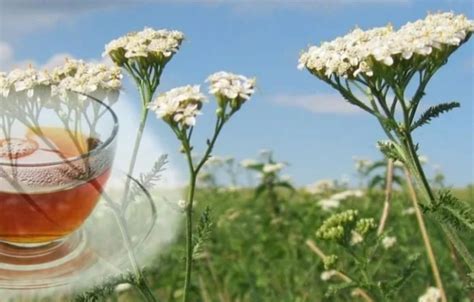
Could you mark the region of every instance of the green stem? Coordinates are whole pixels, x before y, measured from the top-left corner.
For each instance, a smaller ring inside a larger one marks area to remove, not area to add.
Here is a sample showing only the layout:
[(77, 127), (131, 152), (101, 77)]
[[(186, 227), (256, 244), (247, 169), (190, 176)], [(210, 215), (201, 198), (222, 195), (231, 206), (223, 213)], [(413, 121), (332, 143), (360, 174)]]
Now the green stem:
[(190, 135), (187, 135), (186, 130), (173, 129), (181, 143), (187, 159), (190, 177), (188, 198), (185, 210), (186, 218), (186, 255), (185, 278), (183, 293), (183, 302), (189, 301), (189, 298), (192, 278), (193, 258), (193, 205), (196, 186), (197, 177), (201, 169), (210, 157), (212, 151), (218, 136), (227, 118), (222, 118), (218, 117), (216, 123), (212, 139), (208, 141), (208, 146), (202, 159), (196, 166), (194, 166), (191, 153), (192, 149), (190, 141)]
[(155, 302), (157, 301), (154, 296), (146, 282), (146, 280), (139, 266), (133, 249), (133, 245), (128, 231), (126, 226), (127, 224), (125, 219), (119, 211), (114, 209), (115, 216), (121, 232), (128, 255), (134, 273), (137, 280), (135, 285), (139, 290), (145, 301), (151, 302)]
[(415, 148), (411, 134), (408, 133), (406, 136), (406, 144), (408, 148), (409, 154), (413, 162), (416, 174), (415, 175), (418, 180), (421, 184), (425, 194), (428, 198), (428, 202), (431, 203), (435, 202), (435, 198), (423, 169)]
[[(143, 107), (139, 128), (138, 128), (136, 137), (133, 150), (132, 155), (127, 174), (128, 175), (133, 177), (134, 170), (135, 168), (139, 150), (143, 136), (146, 125), (148, 113), (149, 113), (149, 109)], [(128, 200), (130, 187), (131, 178), (127, 177), (123, 199), (124, 200), (123, 205), (124, 206), (128, 204)]]
[(190, 185), (187, 204), (185, 209), (186, 213), (186, 257), (185, 278), (183, 298), (183, 302), (188, 302), (189, 298), (192, 277), (193, 255), (193, 203), (195, 191), (196, 183), (196, 176), (193, 171), (190, 176)]
[[(140, 124), (137, 132), (130, 162), (127, 175), (133, 177), (134, 170), (135, 168), (139, 150), (143, 136), (147, 121), (149, 110), (147, 107), (151, 101), (153, 96), (154, 91), (157, 87), (153, 87), (148, 84), (141, 82), (138, 88), (140, 94), (142, 105), (141, 109), (141, 113)], [(122, 206), (122, 210), (124, 211), (128, 205), (129, 201), (128, 199), (130, 191), (130, 186), (131, 178), (127, 177), (125, 185), (125, 190), (123, 195)]]

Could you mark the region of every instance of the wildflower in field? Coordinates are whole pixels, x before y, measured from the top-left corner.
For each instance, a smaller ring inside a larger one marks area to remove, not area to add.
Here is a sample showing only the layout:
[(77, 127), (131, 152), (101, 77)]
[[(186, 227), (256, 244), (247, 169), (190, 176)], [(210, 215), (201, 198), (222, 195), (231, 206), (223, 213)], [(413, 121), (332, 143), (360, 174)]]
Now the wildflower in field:
[(182, 127), (190, 127), (195, 125), (196, 121), (196, 116), (201, 114), (200, 110), (203, 104), (206, 100), (206, 98), (200, 91), (200, 87), (197, 85), (191, 86), (190, 85), (172, 89), (167, 92), (160, 94), (153, 102), (148, 105), (148, 108), (156, 113), (157, 117), (161, 118), (169, 124)]
[[(316, 46), (311, 46), (301, 53), (297, 67), (306, 70), (338, 91), (349, 103), (358, 107), (375, 117), (386, 134), (388, 141), (379, 143), (379, 149), (387, 158), (402, 163), (408, 181), (413, 181), (419, 186), (420, 202), (441, 226), (447, 237), (469, 267), (473, 266), (472, 256), (457, 232), (459, 225), (473, 232), (473, 226), (466, 222), (474, 219), (471, 211), (465, 211), (463, 203), (449, 195), (437, 197), (432, 188), (423, 167), (423, 158), (419, 158), (419, 146), (413, 136), (413, 132), (426, 125), (439, 116), (461, 106), (458, 102), (441, 103), (428, 108), (421, 113), (416, 111), (422, 108), (421, 103), (430, 81), (456, 50), (470, 39), (474, 31), (474, 21), (464, 16), (449, 12), (430, 14), (424, 19), (408, 23), (397, 30), (390, 25), (366, 30), (357, 28), (343, 36)], [(435, 280), (443, 301), (447, 300), (435, 258), (431, 246), (430, 239), (427, 234), (423, 239)], [(423, 216), (416, 216), (420, 230), (426, 234)], [(446, 214), (450, 212), (464, 213), (462, 218)]]
[(437, 302), (441, 300), (441, 293), (439, 289), (435, 287), (429, 287), (423, 295), (418, 298), (418, 302)]
[(323, 179), (318, 181), (313, 184), (307, 186), (305, 189), (308, 193), (313, 194), (322, 194), (332, 190), (335, 189), (336, 185), (334, 180), (327, 179)]
[(281, 207), (278, 194), (276, 190), (280, 188), (291, 191), (295, 190), (289, 179), (283, 179), (280, 175), (281, 170), (288, 164), (281, 162), (276, 162), (273, 158), (273, 153), (270, 151), (265, 151), (265, 156), (260, 156), (262, 160), (246, 160), (242, 163), (248, 170), (256, 172), (259, 182), (255, 190), (255, 198), (257, 198), (264, 194), (274, 214), (279, 214), (281, 210)]
[(338, 274), (336, 270), (327, 270), (322, 272), (320, 277), (322, 281), (328, 281), (333, 277), (338, 275), (336, 274)]
[(286, 165), (283, 163), (270, 163), (264, 165), (262, 171), (263, 173), (272, 174), (280, 172), (284, 167)]
[(424, 20), (408, 23), (396, 31), (389, 25), (365, 31), (358, 27), (346, 35), (330, 42), (326, 42), (318, 46), (312, 46), (300, 56), (298, 68), (306, 68), (315, 74), (322, 77), (330, 77), (334, 74), (338, 76), (349, 77), (356, 77), (360, 74), (370, 77), (374, 75), (374, 67), (378, 64), (389, 66), (400, 64), (410, 60), (415, 64), (421, 64), (417, 61), (420, 56), (433, 56), (451, 46), (459, 46), (474, 29), (474, 23), (462, 15), (455, 15), (451, 13), (429, 14)]
[(320, 228), (316, 232), (317, 237), (327, 240), (333, 240), (338, 241), (344, 239), (347, 232), (351, 232), (355, 225), (358, 215), (358, 211), (354, 210), (347, 210), (340, 213), (334, 214), (324, 221)]
[[(212, 152), (218, 137), (224, 126), (230, 119), (252, 95), (254, 91), (255, 80), (250, 80), (243, 76), (225, 72), (218, 72), (208, 77), (207, 81), (210, 83), (209, 91), (215, 96), (218, 107), (214, 130), (210, 139), (206, 140), (204, 155), (199, 157), (193, 156), (194, 145), (192, 136), (197, 117), (206, 98), (200, 91), (200, 86), (186, 86), (175, 88), (158, 96), (147, 108), (155, 112), (157, 116), (167, 123), (181, 145), (181, 152), (185, 155), (189, 170), (189, 177), (188, 198), (184, 204), (184, 212), (186, 216), (186, 225), (191, 226), (193, 221), (193, 207), (196, 202), (194, 198), (200, 173), (212, 156)], [(188, 302), (191, 285), (192, 265), (196, 248), (194, 241), (193, 227), (186, 227), (186, 254), (185, 279), (183, 291), (183, 300)], [(209, 208), (201, 215), (201, 222), (210, 225)], [(198, 229), (196, 240), (203, 240), (201, 237), (203, 230)]]
[(338, 208), (340, 205), (340, 200), (333, 199), (329, 198), (325, 199), (323, 199), (319, 200), (317, 204), (325, 211), (330, 211), (330, 210)]
[(334, 267), (339, 258), (338, 256), (333, 254), (328, 256), (323, 259), (323, 264), (325, 269), (328, 270)]
[(363, 238), (361, 234), (355, 231), (352, 231), (351, 234), (350, 245), (356, 245), (362, 242), (363, 240)]
[(397, 238), (392, 236), (387, 236), (382, 239), (382, 247), (383, 245), (384, 249), (388, 249), (392, 247), (396, 244), (397, 240)]
[[(323, 199), (318, 202), (318, 204), (323, 210), (327, 211), (339, 207), (341, 202), (349, 198), (354, 197), (359, 198), (363, 196), (364, 196), (364, 194), (362, 190), (347, 190), (342, 192), (336, 193), (332, 195), (328, 198)], [(320, 186), (322, 187), (327, 184), (324, 184)]]
[(184, 34), (178, 31), (162, 29), (160, 30), (155, 30), (151, 28), (146, 28), (139, 32), (132, 32), (124, 36), (109, 42), (105, 47), (104, 56), (108, 55), (118, 66), (121, 66), (127, 64), (131, 61), (138, 61), (143, 60), (150, 65), (156, 62), (161, 63), (168, 60), (178, 51), (181, 44), (184, 39)]
[(210, 93), (216, 96), (219, 108), (220, 109), (228, 105), (234, 110), (238, 110), (243, 103), (246, 102), (255, 91), (256, 79), (250, 79), (242, 75), (222, 71), (213, 74), (208, 77), (207, 81), (209, 84), (209, 93)]
[(347, 199), (351, 197), (354, 197), (359, 198), (364, 196), (364, 192), (361, 190), (345, 190), (347, 191), (340, 192), (332, 195), (331, 198), (332, 199), (341, 201)]

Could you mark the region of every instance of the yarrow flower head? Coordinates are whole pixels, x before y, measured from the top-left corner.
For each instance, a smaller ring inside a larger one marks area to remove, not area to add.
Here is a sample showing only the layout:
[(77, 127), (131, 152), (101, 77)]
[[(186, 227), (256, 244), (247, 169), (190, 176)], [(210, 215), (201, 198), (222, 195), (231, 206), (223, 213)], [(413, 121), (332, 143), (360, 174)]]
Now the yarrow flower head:
[(150, 65), (154, 63), (163, 64), (169, 61), (174, 54), (178, 51), (181, 44), (184, 39), (184, 33), (174, 30), (169, 30), (163, 29), (159, 30), (155, 30), (151, 28), (145, 28), (144, 30), (137, 32), (132, 32), (120, 38), (113, 40), (106, 45), (103, 56), (110, 56), (113, 62), (119, 66), (122, 66), (131, 63), (131, 61), (142, 61)]
[(358, 210), (346, 210), (346, 211), (335, 214), (325, 220), (316, 233), (316, 236), (324, 240), (335, 241), (341, 244), (346, 244), (353, 245), (361, 242), (367, 233), (375, 228), (375, 221), (371, 218), (359, 218)]
[(77, 60), (67, 59), (64, 65), (55, 68), (51, 73), (51, 77), (53, 85), (53, 95), (57, 94), (63, 97), (71, 93), (79, 94), (79, 99), (86, 100), (90, 96), (101, 99), (108, 97), (111, 102), (115, 101), (118, 96), (118, 92), (121, 88), (122, 75), (120, 69), (114, 66), (108, 66), (104, 64), (87, 63), (81, 60)]
[(406, 24), (397, 31), (390, 25), (365, 31), (358, 28), (346, 35), (329, 42), (325, 42), (318, 46), (312, 46), (301, 54), (298, 65), (299, 69), (307, 68), (311, 72), (321, 78), (329, 78), (333, 75), (349, 78), (356, 77), (360, 74), (370, 77), (374, 75), (374, 70), (379, 66), (390, 66), (400, 64), (405, 64), (404, 61), (410, 60), (413, 65), (423, 68), (427, 61), (418, 59), (427, 56), (436, 57), (438, 52), (442, 52), (450, 48), (456, 48), (470, 37), (474, 29), (474, 22), (463, 15), (455, 15), (451, 13), (429, 14), (425, 19)]
[(39, 71), (30, 66), (26, 69), (15, 69), (6, 75), (1, 83), (2, 87), (2, 94), (5, 98), (11, 93), (9, 92), (20, 93), (25, 92), (28, 98), (32, 98), (35, 94), (35, 92), (44, 92), (45, 88), (49, 87), (51, 83), (51, 78), (49, 74), (45, 71)]
[(201, 114), (200, 110), (204, 101), (206, 101), (206, 97), (200, 92), (200, 86), (198, 85), (190, 86), (192, 85), (186, 85), (188, 86), (178, 87), (173, 89), (158, 96), (153, 102), (149, 104), (148, 108), (154, 111), (159, 118), (161, 118), (168, 123), (172, 125), (179, 125), (186, 128), (189, 127), (194, 126), (196, 122), (196, 116)]
[(318, 205), (325, 211), (330, 211), (330, 210), (338, 208), (340, 205), (340, 200), (333, 199), (329, 198), (325, 198), (327, 199), (322, 199), (317, 202)]
[(223, 109), (229, 103), (233, 111), (240, 109), (241, 105), (247, 101), (252, 96), (255, 91), (256, 80), (254, 78), (250, 79), (244, 76), (222, 71), (213, 74), (208, 77), (207, 81), (209, 84), (209, 92), (217, 97), (219, 109)]
[(388, 249), (392, 247), (396, 244), (397, 240), (397, 238), (392, 236), (387, 236), (382, 239), (382, 247), (383, 245), (384, 249)]
[(283, 163), (268, 163), (270, 164), (265, 164), (262, 169), (262, 172), (266, 174), (274, 174), (280, 172), (285, 166), (285, 164)]
[(4, 98), (15, 99), (17, 103), (30, 99), (45, 106), (56, 106), (62, 101), (66, 102), (76, 99), (83, 101), (90, 97), (102, 99), (108, 98), (110, 102), (116, 100), (120, 89), (122, 76), (120, 70), (116, 67), (111, 67), (101, 64), (86, 63), (82, 61), (74, 60), (66, 60), (65, 64), (50, 71), (46, 70), (38, 70), (30, 66), (25, 69), (17, 69), (13, 70), (7, 74), (4, 73), (0, 75), (0, 95)]

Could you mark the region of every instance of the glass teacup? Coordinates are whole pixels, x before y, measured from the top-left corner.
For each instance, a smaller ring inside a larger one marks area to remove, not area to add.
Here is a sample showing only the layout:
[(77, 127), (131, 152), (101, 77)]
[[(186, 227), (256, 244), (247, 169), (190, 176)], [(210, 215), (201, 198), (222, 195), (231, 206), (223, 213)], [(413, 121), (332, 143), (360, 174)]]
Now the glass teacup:
[(93, 210), (109, 177), (115, 153), (118, 124), (116, 115), (106, 104), (97, 99), (80, 97), (80, 102), (57, 102), (53, 105), (38, 103), (33, 99), (24, 99), (22, 104), (17, 109), (13, 106), (0, 108), (0, 241), (7, 244), (24, 248), (35, 248), (62, 240), (78, 230)]

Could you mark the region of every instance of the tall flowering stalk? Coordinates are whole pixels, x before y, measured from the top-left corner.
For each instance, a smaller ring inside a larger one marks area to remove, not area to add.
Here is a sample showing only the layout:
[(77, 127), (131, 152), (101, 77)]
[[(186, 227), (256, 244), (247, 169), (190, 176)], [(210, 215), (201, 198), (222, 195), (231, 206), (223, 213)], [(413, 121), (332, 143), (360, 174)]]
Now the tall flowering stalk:
[[(430, 186), (417, 153), (419, 148), (412, 136), (413, 132), (441, 114), (461, 106), (456, 102), (444, 103), (431, 107), (421, 114), (417, 114), (428, 83), (434, 75), (447, 61), (451, 54), (470, 38), (474, 29), (474, 22), (461, 15), (450, 13), (429, 14), (425, 19), (407, 24), (396, 30), (390, 25), (365, 31), (356, 29), (344, 36), (317, 46), (312, 46), (301, 54), (299, 61), (299, 69), (305, 68), (312, 74), (340, 92), (348, 102), (361, 108), (377, 118), (390, 141), (379, 143), (382, 151), (391, 158), (402, 162), (417, 182), (423, 201), (419, 204), (425, 212), (438, 221), (448, 238), (465, 261), (471, 271), (474, 271), (474, 259), (458, 236), (457, 231), (461, 230), (474, 231), (474, 216), (470, 208), (456, 199), (449, 193), (436, 195)], [(434, 275), (444, 300), (446, 300), (436, 263), (431, 252), (430, 258)], [(431, 251), (429, 239), (425, 241), (426, 250)], [(411, 88), (415, 86), (414, 93), (409, 97)]]
[[(155, 30), (151, 28), (146, 28), (139, 32), (132, 32), (120, 38), (113, 40), (105, 46), (104, 56), (109, 56), (116, 65), (125, 69), (132, 78), (138, 89), (141, 101), (141, 113), (140, 124), (138, 129), (128, 170), (128, 174), (133, 176), (135, 166), (139, 149), (145, 128), (149, 111), (149, 105), (160, 83), (162, 73), (165, 67), (179, 49), (184, 37), (184, 33), (173, 30)], [(123, 208), (126, 207), (128, 198), (130, 183), (128, 179), (125, 189)]]
[[(149, 111), (148, 107), (160, 83), (161, 76), (166, 65), (173, 57), (178, 50), (184, 38), (184, 34), (178, 31), (170, 30), (155, 30), (150, 28), (146, 28), (139, 32), (132, 32), (120, 38), (113, 40), (106, 45), (103, 56), (109, 56), (114, 63), (119, 67), (124, 68), (132, 78), (140, 94), (141, 106), (141, 114), (140, 123), (137, 132), (128, 171), (128, 175), (133, 176), (138, 154), (146, 124)], [(126, 222), (122, 215), (118, 215), (120, 227), (125, 234), (125, 241), (133, 267), (135, 275), (137, 276), (139, 288), (147, 301), (155, 301), (154, 295), (152, 294), (140, 269), (137, 264), (131, 242), (127, 232)], [(125, 212), (130, 201), (130, 191), (131, 179), (127, 177), (120, 213)]]
[(210, 85), (209, 92), (215, 96), (217, 105), (215, 126), (211, 138), (207, 140), (204, 155), (200, 158), (195, 158), (192, 154), (193, 149), (192, 136), (197, 116), (201, 114), (201, 109), (207, 98), (200, 90), (200, 86), (186, 86), (175, 88), (158, 96), (148, 107), (169, 126), (181, 144), (181, 151), (185, 154), (189, 171), (189, 183), (188, 196), (184, 206), (186, 218), (186, 256), (185, 279), (183, 293), (183, 302), (189, 301), (193, 263), (193, 259), (199, 249), (200, 243), (193, 239), (193, 206), (197, 180), (199, 173), (210, 157), (218, 137), (224, 126), (231, 118), (251, 96), (254, 92), (255, 80), (243, 76), (225, 72), (218, 72), (208, 77), (207, 81)]

